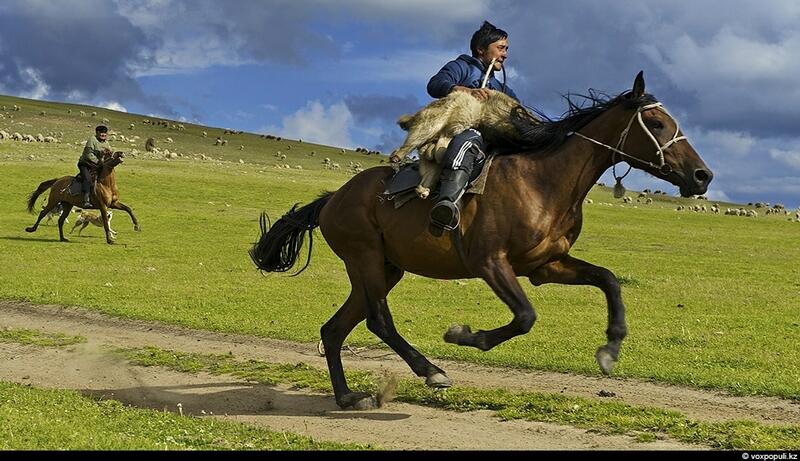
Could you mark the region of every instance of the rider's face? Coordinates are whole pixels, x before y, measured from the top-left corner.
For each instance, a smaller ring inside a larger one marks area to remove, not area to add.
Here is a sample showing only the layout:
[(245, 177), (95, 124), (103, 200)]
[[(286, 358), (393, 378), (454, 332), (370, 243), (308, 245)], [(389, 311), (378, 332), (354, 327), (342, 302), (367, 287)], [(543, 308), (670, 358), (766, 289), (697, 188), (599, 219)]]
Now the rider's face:
[(504, 62), (507, 59), (509, 46), (507, 39), (502, 39), (492, 43), (484, 50), (478, 50), (479, 57), (483, 63), (488, 65), (495, 58), (494, 69), (497, 71), (501, 70)]
[(108, 133), (96, 133), (96, 136), (99, 141), (106, 141), (107, 137), (108, 137)]

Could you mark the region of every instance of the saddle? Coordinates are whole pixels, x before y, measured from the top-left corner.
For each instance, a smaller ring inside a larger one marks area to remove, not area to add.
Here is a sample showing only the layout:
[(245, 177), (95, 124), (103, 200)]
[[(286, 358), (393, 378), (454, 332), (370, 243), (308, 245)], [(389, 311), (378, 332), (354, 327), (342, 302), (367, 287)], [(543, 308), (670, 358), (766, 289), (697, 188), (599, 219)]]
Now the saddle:
[[(415, 189), (421, 180), (421, 176), (419, 172), (419, 160), (411, 163), (407, 163), (400, 167), (399, 171), (392, 176), (387, 182), (387, 186), (382, 196), (386, 200), (393, 201), (396, 210), (415, 198), (419, 198)], [(473, 171), (468, 185), (464, 193), (479, 195), (483, 193), (488, 172), (492, 163), (493, 155), (488, 155), (480, 171)], [(428, 200), (434, 199), (438, 195), (439, 185), (437, 182), (436, 188), (431, 192)]]
[[(82, 191), (83, 177), (81, 173), (79, 173), (73, 177), (67, 189), (68, 195), (81, 195)], [(94, 192), (96, 179), (97, 179), (96, 174), (97, 175), (96, 171), (92, 171), (90, 181), (90, 189), (92, 193)]]

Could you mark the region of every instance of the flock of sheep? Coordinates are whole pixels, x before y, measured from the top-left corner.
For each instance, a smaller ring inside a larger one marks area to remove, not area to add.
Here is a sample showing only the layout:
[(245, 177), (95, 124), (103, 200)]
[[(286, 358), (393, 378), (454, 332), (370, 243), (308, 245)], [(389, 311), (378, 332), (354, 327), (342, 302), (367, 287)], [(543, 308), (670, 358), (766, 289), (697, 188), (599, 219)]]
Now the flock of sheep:
[[(181, 158), (187, 158), (199, 160), (216, 160), (204, 154), (197, 155), (183, 154), (164, 148), (155, 147), (155, 140), (151, 137), (147, 139), (144, 152), (140, 153), (134, 146), (138, 146), (141, 138), (137, 135), (129, 136), (110, 130), (108, 139), (114, 143), (124, 143), (131, 148), (129, 155), (134, 158), (140, 155), (167, 160)], [(677, 205), (676, 211), (708, 212), (733, 216), (758, 217), (759, 213), (755, 210), (742, 207), (721, 209), (717, 203), (708, 206), (699, 204)], [(59, 143), (64, 136), (64, 132), (50, 132), (46, 135), (39, 133), (35, 135), (16, 132), (10, 132), (0, 129), (0, 140), (10, 140), (24, 142)], [(791, 221), (800, 222), (800, 210), (786, 210), (782, 204), (776, 204), (772, 207), (767, 203), (758, 202), (747, 205), (756, 208), (764, 208), (764, 215), (782, 215)], [(185, 131), (185, 125), (164, 120), (143, 119), (141, 123), (145, 125), (158, 126), (179, 131)], [(635, 202), (649, 205), (653, 203), (653, 199), (650, 195), (667, 195), (660, 190), (652, 191), (646, 189), (635, 198)], [(279, 160), (273, 165), (277, 169), (303, 169), (301, 165), (292, 166), (286, 163), (287, 155), (278, 150), (274, 156)], [(330, 170), (342, 170), (341, 165), (327, 157), (322, 160), (322, 168)], [(15, 104), (9, 108), (5, 106), (0, 107), (7, 114), (0, 113), (0, 119), (6, 118), (13, 119), (13, 115), (7, 113), (21, 111), (20, 105)], [(350, 161), (346, 172), (356, 174), (365, 168), (358, 162)], [(373, 151), (359, 146), (355, 151), (368, 155), (381, 153), (378, 151)], [(228, 142), (219, 135), (214, 142), (213, 146), (226, 146)], [(261, 134), (260, 138), (279, 141), (283, 138), (268, 134)], [(622, 204), (633, 204), (634, 199), (628, 195), (621, 198)], [(225, 129), (223, 135), (240, 135), (242, 131)], [(162, 141), (167, 144), (174, 142), (171, 137), (167, 137)], [(129, 123), (128, 130), (136, 129), (136, 123)], [(85, 141), (79, 140), (72, 144), (81, 147)], [(202, 131), (202, 137), (208, 137), (208, 131)], [(317, 153), (312, 150), (308, 155), (312, 157)], [(102, 123), (109, 123), (109, 119), (103, 118)], [(80, 110), (80, 115), (85, 116), (87, 112)], [(97, 111), (91, 112), (91, 116), (97, 116)], [(593, 203), (591, 199), (587, 199), (585, 203)], [(697, 198), (701, 200), (708, 200), (702, 196)], [(345, 153), (346, 149), (340, 149), (340, 153)], [(243, 150), (244, 146), (240, 145), (238, 150)], [(291, 145), (287, 145), (286, 149), (291, 150)], [(67, 113), (72, 113), (72, 109), (68, 109)], [(40, 116), (46, 113), (42, 110)]]
[[(715, 214), (720, 214), (732, 216), (739, 216), (755, 218), (759, 216), (758, 211), (744, 207), (732, 208), (727, 208), (723, 211), (716, 202), (709, 205), (702, 204), (680, 204), (675, 207), (675, 211), (689, 211), (697, 213), (704, 213), (709, 212)], [(776, 204), (771, 207), (769, 203), (749, 203), (748, 206), (754, 206), (757, 208), (765, 208), (764, 215), (774, 215), (785, 216), (788, 221), (796, 222), (800, 222), (800, 207), (796, 210), (788, 210), (781, 204)], [(649, 205), (653, 203), (653, 199), (647, 195), (649, 193), (641, 192), (636, 199), (626, 195), (621, 198), (622, 205), (635, 203)], [(586, 198), (585, 203), (590, 204), (594, 203), (593, 199)], [(615, 204), (604, 202), (599, 202), (600, 205), (605, 205), (612, 206)], [(705, 196), (700, 196), (695, 199), (702, 200), (708, 200)], [(598, 185), (604, 185), (599, 182)]]

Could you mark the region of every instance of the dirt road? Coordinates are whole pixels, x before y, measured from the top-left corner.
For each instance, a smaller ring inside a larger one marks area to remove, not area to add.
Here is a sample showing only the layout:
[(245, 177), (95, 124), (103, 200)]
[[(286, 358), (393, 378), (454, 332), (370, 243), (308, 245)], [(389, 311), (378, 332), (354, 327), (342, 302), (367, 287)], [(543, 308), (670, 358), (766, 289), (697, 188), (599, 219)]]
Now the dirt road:
[[(137, 407), (176, 410), (180, 402), (184, 414), (210, 415), (310, 436), (316, 439), (367, 443), (390, 449), (704, 449), (667, 439), (641, 444), (630, 437), (601, 435), (569, 426), (522, 421), (500, 421), (487, 411), (459, 413), (394, 402), (372, 412), (339, 411), (332, 396), (249, 383), (231, 377), (181, 373), (163, 369), (132, 366), (108, 352), (108, 346), (123, 347), (155, 346), (184, 352), (231, 353), (237, 358), (289, 363), (302, 362), (325, 369), (324, 358), (318, 355), (316, 345), (171, 327), (155, 322), (123, 320), (72, 307), (31, 305), (17, 302), (0, 302), (0, 328), (25, 328), (87, 337), (87, 343), (62, 349), (33, 347), (0, 342), (0, 380), (22, 383), (49, 388), (76, 389), (86, 394), (112, 398)], [(765, 397), (736, 397), (717, 392), (631, 380), (542, 372), (527, 372), (435, 360), (457, 384), (568, 394), (596, 399), (600, 390), (615, 393), (608, 400), (677, 410), (690, 417), (707, 421), (746, 419), (767, 423), (800, 423), (800, 406), (787, 400)], [(407, 366), (395, 355), (383, 350), (367, 350), (344, 355), (345, 367), (395, 373), (401, 377), (413, 377)]]

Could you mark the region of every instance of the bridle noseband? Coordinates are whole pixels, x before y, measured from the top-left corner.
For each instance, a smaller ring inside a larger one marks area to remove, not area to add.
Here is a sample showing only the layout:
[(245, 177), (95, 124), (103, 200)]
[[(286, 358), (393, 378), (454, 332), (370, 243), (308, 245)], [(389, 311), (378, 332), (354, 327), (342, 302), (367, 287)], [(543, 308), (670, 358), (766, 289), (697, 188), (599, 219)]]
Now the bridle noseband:
[[(632, 160), (658, 170), (663, 175), (667, 175), (672, 172), (672, 168), (666, 164), (664, 157), (664, 151), (673, 144), (682, 140), (686, 140), (686, 136), (678, 136), (680, 129), (677, 121), (663, 106), (661, 102), (657, 102), (639, 107), (636, 112), (629, 121), (626, 127), (622, 132), (616, 147), (613, 147), (586, 136), (578, 132), (572, 132), (567, 135), (576, 135), (591, 142), (604, 147), (612, 151), (612, 166), (614, 177), (619, 181), (627, 175), (631, 168), (630, 165), (627, 172), (620, 177), (617, 177), (614, 167), (616, 163), (614, 158), (614, 154), (618, 154), (628, 160)], [(638, 120), (639, 124), (643, 130), (653, 142), (656, 148), (656, 154), (659, 161), (659, 165), (628, 154), (623, 151), (629, 132), (634, 120)], [(642, 112), (654, 108), (659, 108), (675, 123), (676, 129), (674, 134), (671, 139), (662, 145), (660, 145), (657, 139), (646, 126), (642, 118)]]

